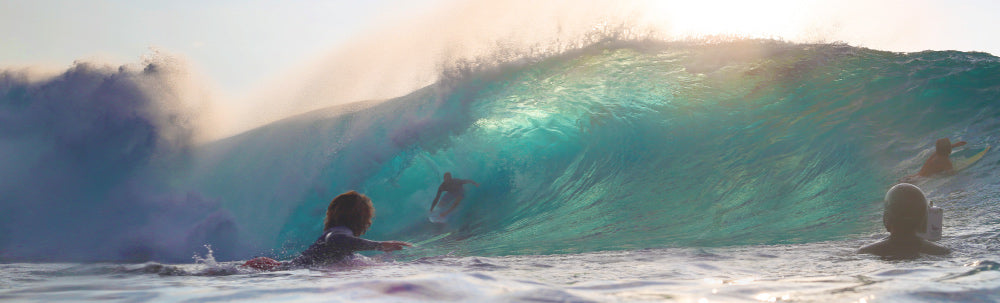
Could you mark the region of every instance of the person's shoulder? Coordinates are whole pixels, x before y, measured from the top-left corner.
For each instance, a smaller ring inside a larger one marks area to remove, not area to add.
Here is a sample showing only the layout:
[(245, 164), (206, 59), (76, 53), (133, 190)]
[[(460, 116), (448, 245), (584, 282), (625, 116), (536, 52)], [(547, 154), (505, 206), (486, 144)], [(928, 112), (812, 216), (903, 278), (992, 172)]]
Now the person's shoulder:
[(877, 242), (858, 248), (857, 253), (862, 254), (869, 254), (891, 259), (909, 259), (918, 258), (920, 254), (937, 255), (945, 255), (950, 254), (951, 250), (935, 243), (921, 239), (922, 242), (917, 246), (909, 244), (893, 243), (887, 238)]
[(929, 241), (924, 240), (921, 247), (921, 253), (933, 255), (946, 255), (951, 253), (951, 249)]
[(878, 242), (866, 245), (858, 249), (856, 253), (863, 254), (870, 254), (874, 255), (883, 256), (888, 255), (890, 247), (887, 239), (883, 239)]
[(334, 238), (343, 237), (353, 237), (353, 232), (348, 228), (344, 226), (338, 226), (325, 230), (323, 238), (328, 241)]

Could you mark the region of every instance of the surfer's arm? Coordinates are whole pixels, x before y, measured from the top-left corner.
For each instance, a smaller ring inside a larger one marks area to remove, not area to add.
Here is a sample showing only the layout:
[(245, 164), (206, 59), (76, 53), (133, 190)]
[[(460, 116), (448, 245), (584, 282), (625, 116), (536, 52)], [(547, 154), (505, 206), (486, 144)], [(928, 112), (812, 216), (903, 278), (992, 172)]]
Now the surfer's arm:
[(961, 141), (954, 143), (952, 146), (952, 148), (963, 146), (967, 144), (967, 142), (965, 141)]
[(382, 242), (368, 240), (347, 235), (341, 234), (331, 234), (325, 239), (329, 242), (332, 242), (334, 247), (348, 251), (362, 251), (379, 250), (382, 246)]
[(478, 187), (479, 185), (478, 183), (472, 180), (467, 179), (463, 179), (465, 180), (462, 180), (462, 184), (466, 184), (470, 183)]
[(331, 234), (327, 239), (327, 241), (332, 241), (336, 247), (350, 251), (367, 251), (376, 250), (388, 252), (404, 249), (402, 248), (413, 246), (410, 243), (401, 241), (373, 241), (347, 235), (339, 234)]
[(403, 249), (405, 247), (409, 247), (413, 245), (409, 243), (401, 241), (383, 241), (379, 243), (379, 250), (385, 252), (389, 252)]

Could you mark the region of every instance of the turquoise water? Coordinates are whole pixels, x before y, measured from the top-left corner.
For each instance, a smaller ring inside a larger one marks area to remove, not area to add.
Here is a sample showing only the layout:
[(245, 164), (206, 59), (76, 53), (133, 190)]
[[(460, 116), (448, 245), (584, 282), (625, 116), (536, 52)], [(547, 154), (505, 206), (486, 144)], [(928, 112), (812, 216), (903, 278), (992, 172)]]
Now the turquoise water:
[[(943, 244), (956, 250), (950, 257), (894, 263), (853, 254), (853, 249), (882, 237), (880, 197), (899, 178), (917, 171), (938, 137), (969, 141), (969, 149), (998, 145), (993, 135), (1000, 129), (1000, 59), (986, 53), (944, 52), (894, 53), (836, 44), (802, 44), (748, 40), (713, 44), (644, 42), (604, 43), (550, 57), (458, 71), (438, 83), (398, 98), (324, 109), (276, 122), (224, 140), (164, 151), (163, 143), (143, 145), (155, 152), (132, 152), (137, 165), (102, 166), (107, 153), (136, 150), (136, 142), (162, 142), (162, 126), (146, 135), (124, 131), (96, 138), (104, 144), (81, 145), (87, 165), (68, 166), (84, 173), (109, 170), (112, 178), (76, 185), (84, 201), (98, 201), (84, 211), (132, 215), (154, 223), (120, 222), (58, 213), (71, 228), (38, 226), (39, 209), (60, 205), (32, 206), (30, 198), (58, 202), (60, 195), (23, 190), (25, 186), (61, 183), (31, 169), (33, 158), (6, 169), (3, 189), (16, 194), (4, 198), (0, 259), (10, 274), (0, 280), (0, 299), (71, 300), (80, 296), (90, 299), (208, 301), (253, 298), (275, 300), (369, 300), (606, 301), (676, 300), (681, 301), (899, 301), (998, 301), (999, 197), (995, 169), (1000, 160), (992, 151), (974, 166), (951, 177), (923, 180), (918, 184), (945, 213)], [(290, 259), (316, 239), (328, 200), (346, 190), (358, 190), (373, 198), (377, 214), (367, 239), (419, 242), (418, 247), (349, 267), (255, 274), (232, 266), (254, 255)], [(427, 212), (444, 171), (478, 182), (446, 225), (427, 223)], [(31, 124), (12, 117), (31, 111), (42, 92), (60, 83), (26, 85), (7, 75), (4, 84), (4, 120), (20, 128)], [(37, 142), (57, 142), (78, 133), (45, 124), (51, 130), (35, 136), (3, 132), (8, 155), (28, 154)], [(46, 240), (67, 232), (76, 248), (65, 253), (39, 254), (55, 245)], [(192, 265), (191, 255), (205, 256), (204, 244), (211, 244), (217, 259)], [(38, 161), (69, 159), (67, 154), (51, 152)], [(127, 287), (108, 286), (122, 277), (131, 280)], [(181, 263), (167, 266), (121, 262)], [(14, 172), (29, 176), (12, 182)], [(65, 168), (58, 163), (33, 166)]]
[[(904, 55), (837, 45), (798, 45), (761, 41), (748, 41), (724, 45), (645, 44), (599, 46), (534, 63), (481, 72), (358, 111), (346, 113), (319, 112), (289, 119), (204, 148), (204, 153), (214, 153), (207, 174), (194, 176), (192, 185), (202, 193), (219, 197), (241, 222), (265, 222), (243, 226), (250, 234), (261, 235), (264, 247), (309, 245), (315, 236), (321, 212), (332, 195), (354, 188), (373, 197), (379, 214), (369, 236), (417, 241), (438, 233), (424, 218), (443, 172), (478, 181), (447, 229), (453, 233), (440, 241), (444, 250), (468, 255), (550, 254), (645, 248), (803, 243), (840, 239), (871, 231), (881, 194), (901, 176), (918, 169), (917, 157), (937, 137), (961, 138), (978, 147), (988, 143), (997, 92), (997, 58), (984, 54), (933, 52)], [(267, 166), (247, 164), (266, 160)]]

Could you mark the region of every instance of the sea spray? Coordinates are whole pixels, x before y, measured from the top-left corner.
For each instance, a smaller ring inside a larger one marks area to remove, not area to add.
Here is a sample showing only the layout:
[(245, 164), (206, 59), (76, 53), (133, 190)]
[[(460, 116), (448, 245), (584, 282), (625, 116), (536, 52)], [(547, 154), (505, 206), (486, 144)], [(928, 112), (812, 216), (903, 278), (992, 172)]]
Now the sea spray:
[(164, 171), (164, 160), (185, 158), (197, 139), (197, 130), (200, 125), (197, 85), (190, 82), (181, 63), (161, 56), (149, 56), (142, 65), (109, 66), (97, 63), (79, 62), (62, 74), (46, 78), (33, 78), (15, 71), (0, 71), (0, 193), (0, 250), (4, 259), (21, 260), (70, 260), (83, 261), (124, 260), (141, 263), (149, 260), (180, 261), (206, 242), (220, 240), (230, 256), (239, 250), (239, 238), (227, 210), (218, 209), (218, 201), (192, 192), (176, 191), (169, 186), (169, 180), (185, 169), (184, 160), (169, 163), (169, 172)]

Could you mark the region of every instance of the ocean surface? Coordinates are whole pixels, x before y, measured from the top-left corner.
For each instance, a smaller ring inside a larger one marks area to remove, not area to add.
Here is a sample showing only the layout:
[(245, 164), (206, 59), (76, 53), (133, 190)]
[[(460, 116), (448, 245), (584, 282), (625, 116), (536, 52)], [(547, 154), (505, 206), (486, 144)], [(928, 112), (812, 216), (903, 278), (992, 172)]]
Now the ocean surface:
[[(557, 54), (492, 66), (454, 70), (434, 84), (398, 98), (337, 106), (295, 116), (217, 141), (195, 144), (184, 109), (173, 107), (169, 65), (154, 62), (138, 69), (109, 69), (80, 64), (49, 80), (32, 80), (10, 71), (0, 74), (0, 296), (0, 301), (328, 301), (625, 302), (648, 301), (708, 302), (733, 301), (794, 302), (1000, 302), (1000, 153), (992, 151), (965, 171), (915, 182), (944, 213), (944, 238), (938, 242), (955, 250), (949, 256), (890, 262), (853, 251), (886, 235), (881, 220), (882, 196), (899, 178), (917, 172), (938, 138), (968, 141), (955, 157), (1000, 144), (1000, 58), (984, 53), (945, 51), (896, 53), (838, 44), (802, 44), (765, 40), (737, 40), (713, 43), (636, 41), (603, 42)], [(416, 247), (388, 254), (369, 253), (336, 266), (263, 273), (237, 266), (251, 257), (293, 258), (319, 235), (326, 206), (336, 194), (355, 189), (373, 198), (377, 213), (367, 239), (409, 241)], [(428, 223), (427, 211), (445, 172), (478, 182), (446, 224)]]

